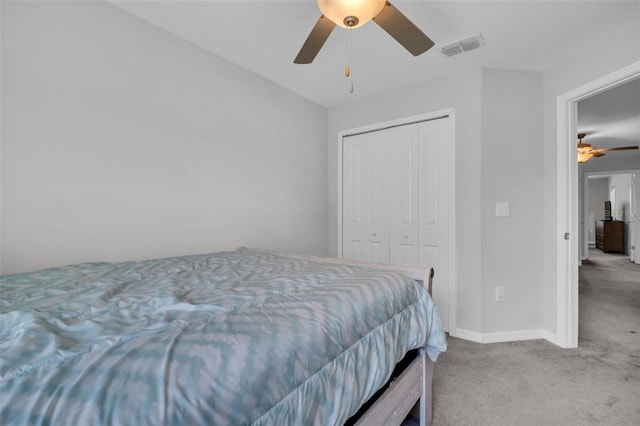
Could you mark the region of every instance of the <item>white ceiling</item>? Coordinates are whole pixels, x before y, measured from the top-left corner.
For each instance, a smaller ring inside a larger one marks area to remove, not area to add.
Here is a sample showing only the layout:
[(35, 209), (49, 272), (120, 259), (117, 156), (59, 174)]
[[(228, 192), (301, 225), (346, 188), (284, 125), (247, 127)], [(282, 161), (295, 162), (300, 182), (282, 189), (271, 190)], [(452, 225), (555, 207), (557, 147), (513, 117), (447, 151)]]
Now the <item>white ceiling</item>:
[[(497, 1), (421, 1), (391, 0), (396, 7), (435, 41), (435, 47), (415, 58), (372, 21), (353, 31), (336, 27), (312, 64), (306, 65), (293, 64), (293, 60), (320, 15), (315, 0), (170, 0), (109, 0), (115, 5), (139, 17), (319, 104), (331, 107), (397, 88), (483, 67), (491, 68), (542, 71), (589, 46), (615, 28), (640, 24), (640, 1), (523, 0)], [(585, 141), (599, 147), (639, 144), (640, 136), (639, 82), (635, 82), (633, 94), (628, 87), (616, 89), (580, 102), (579, 129), (589, 134)], [(448, 58), (441, 54), (441, 46), (481, 32), (486, 45), (478, 49)], [(349, 93), (349, 82), (344, 76), (348, 37), (352, 37), (352, 78), (354, 93)], [(630, 155), (631, 150), (610, 155)]]
[[(586, 133), (586, 137), (582, 140), (598, 148), (629, 146), (640, 146), (640, 77), (627, 83), (578, 102), (578, 133)], [(640, 159), (640, 149), (627, 151), (611, 152), (604, 154), (611, 158), (622, 158), (630, 156)]]
[[(407, 86), (453, 73), (459, 73), (481, 67), (541, 71), (590, 45), (613, 28), (640, 23), (640, 1), (516, 1), (420, 1), (392, 0), (396, 7), (435, 41), (434, 48), (415, 58), (372, 21), (353, 31), (336, 27), (313, 63), (308, 65), (293, 64), (293, 60), (320, 15), (315, 0), (213, 0), (131, 1), (113, 0), (112, 3), (133, 14), (322, 105), (329, 107), (403, 86)], [(440, 46), (481, 32), (486, 44), (483, 48), (449, 58), (441, 54)], [(352, 77), (355, 90), (350, 94), (344, 72), (347, 55), (347, 40), (352, 35)]]

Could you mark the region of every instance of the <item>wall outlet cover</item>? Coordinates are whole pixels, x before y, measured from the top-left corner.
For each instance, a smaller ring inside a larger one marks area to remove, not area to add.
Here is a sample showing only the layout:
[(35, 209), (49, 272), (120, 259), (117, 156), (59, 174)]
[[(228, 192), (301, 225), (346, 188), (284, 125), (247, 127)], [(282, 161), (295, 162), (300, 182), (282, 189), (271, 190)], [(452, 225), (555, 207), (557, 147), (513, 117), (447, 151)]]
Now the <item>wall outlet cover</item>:
[(496, 202), (496, 217), (506, 217), (510, 216), (510, 206), (509, 202)]

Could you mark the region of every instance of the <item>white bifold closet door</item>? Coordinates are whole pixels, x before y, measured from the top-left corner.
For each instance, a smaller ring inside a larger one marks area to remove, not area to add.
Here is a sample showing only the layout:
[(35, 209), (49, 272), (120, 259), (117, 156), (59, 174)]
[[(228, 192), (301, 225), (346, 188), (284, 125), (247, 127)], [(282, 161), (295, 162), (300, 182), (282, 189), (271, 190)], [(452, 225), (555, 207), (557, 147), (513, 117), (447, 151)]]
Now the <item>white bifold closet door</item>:
[(448, 144), (453, 142), (447, 117), (435, 120), (405, 125), (343, 138), (342, 219), (342, 258), (417, 267), (436, 267), (437, 284), (434, 288), (434, 298), (439, 307), (443, 322), (447, 329), (449, 270), (449, 251), (450, 217), (448, 197), (453, 195), (446, 173), (450, 161)]
[(387, 130), (347, 137), (343, 141), (343, 259), (363, 260), (386, 264), (390, 263), (389, 239), (389, 205), (386, 198), (391, 187), (389, 183), (390, 177), (387, 162), (390, 146), (386, 141)]

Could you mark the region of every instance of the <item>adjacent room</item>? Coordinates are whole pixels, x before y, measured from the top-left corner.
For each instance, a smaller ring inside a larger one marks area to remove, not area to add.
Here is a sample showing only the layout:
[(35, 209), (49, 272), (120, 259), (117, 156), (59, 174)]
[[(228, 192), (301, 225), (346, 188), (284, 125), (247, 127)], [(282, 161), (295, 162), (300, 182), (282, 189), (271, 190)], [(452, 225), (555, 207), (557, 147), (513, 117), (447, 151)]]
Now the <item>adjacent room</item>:
[[(138, 424), (551, 424), (637, 424), (640, 417), (640, 211), (640, 1), (512, 1), (140, 0), (34, 1), (0, 0), (0, 397), (0, 424), (84, 423), (117, 424), (126, 417)], [(613, 237), (612, 225), (622, 227), (622, 237)]]
[(582, 189), (579, 196), (581, 224), (581, 247), (582, 259), (588, 258), (590, 248), (595, 248), (605, 253), (616, 253), (625, 255), (631, 262), (640, 263), (640, 254), (636, 248), (640, 246), (640, 226), (638, 206), (640, 195), (638, 191), (638, 178), (640, 174), (640, 150), (638, 146), (640, 133), (640, 79), (636, 78), (577, 103), (577, 129), (584, 145), (583, 150), (588, 153), (580, 167), (580, 180)]

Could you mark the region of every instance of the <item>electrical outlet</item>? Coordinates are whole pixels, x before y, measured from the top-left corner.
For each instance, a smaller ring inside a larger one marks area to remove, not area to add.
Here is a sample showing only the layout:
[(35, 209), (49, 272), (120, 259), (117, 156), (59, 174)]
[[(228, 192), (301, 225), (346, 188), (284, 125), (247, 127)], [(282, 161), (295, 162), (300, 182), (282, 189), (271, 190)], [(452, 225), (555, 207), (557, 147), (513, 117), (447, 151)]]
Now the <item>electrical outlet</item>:
[(495, 298), (496, 302), (500, 302), (504, 301), (504, 288), (503, 286), (499, 286), (495, 288)]

